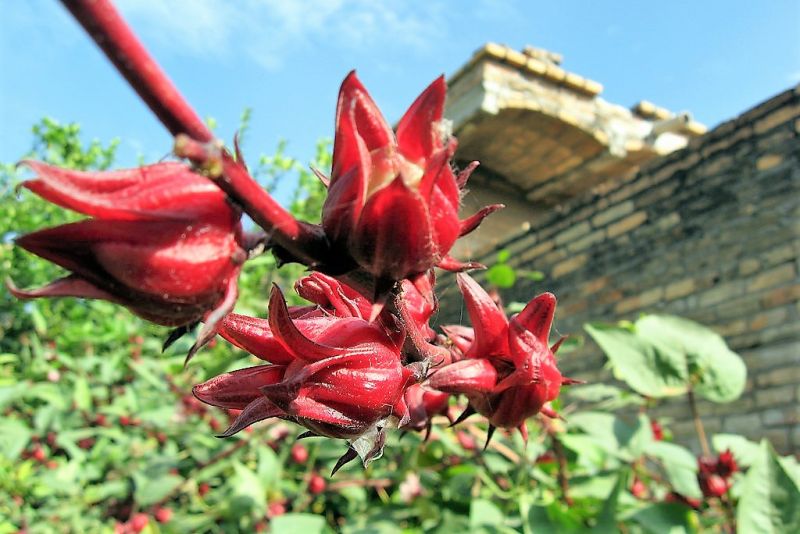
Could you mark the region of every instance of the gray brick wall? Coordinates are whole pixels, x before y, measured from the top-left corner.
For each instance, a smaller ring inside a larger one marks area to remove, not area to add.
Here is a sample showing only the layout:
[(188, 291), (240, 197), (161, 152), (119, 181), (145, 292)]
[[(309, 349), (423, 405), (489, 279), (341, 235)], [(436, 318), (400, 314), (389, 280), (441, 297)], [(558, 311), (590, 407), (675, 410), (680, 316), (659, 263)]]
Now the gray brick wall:
[[(507, 300), (525, 300), (543, 290), (554, 291), (560, 303), (556, 324), (559, 333), (582, 333), (582, 324), (588, 321), (634, 318), (641, 312), (664, 312), (682, 315), (713, 327), (746, 359), (749, 374), (747, 390), (739, 401), (726, 405), (701, 404), (708, 432), (738, 432), (755, 439), (766, 436), (783, 452), (800, 452), (800, 222), (800, 87), (780, 94), (694, 140), (686, 148), (653, 161), (634, 176), (591, 192), (538, 216), (528, 232), (500, 245), (512, 251), (512, 266), (543, 271), (548, 277), (542, 282), (523, 281), (502, 296)], [(564, 357), (559, 363), (566, 374), (594, 382), (611, 380), (598, 348), (588, 339), (584, 347)], [(673, 430), (679, 440), (694, 445), (693, 432), (686, 403), (678, 399), (666, 402), (660, 414), (674, 418)], [(439, 323), (464, 321), (460, 299), (451, 286), (444, 289)], [(492, 264), (494, 252), (479, 259)], [(440, 283), (450, 286), (453, 278), (443, 277)]]

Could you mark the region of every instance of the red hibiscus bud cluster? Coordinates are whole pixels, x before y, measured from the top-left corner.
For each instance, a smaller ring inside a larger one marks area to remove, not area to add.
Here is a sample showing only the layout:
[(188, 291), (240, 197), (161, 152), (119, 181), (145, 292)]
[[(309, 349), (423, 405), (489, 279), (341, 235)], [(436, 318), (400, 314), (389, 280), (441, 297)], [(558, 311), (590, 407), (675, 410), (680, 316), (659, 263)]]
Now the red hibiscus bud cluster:
[(730, 450), (726, 450), (716, 457), (702, 457), (698, 459), (698, 482), (705, 498), (714, 497), (722, 497), (728, 490), (732, 484), (732, 477), (734, 473), (738, 471), (738, 465), (733, 455)]
[(131, 170), (93, 173), (68, 170), (26, 160), (25, 165), (38, 174), (21, 185), (52, 203), (89, 216), (86, 220), (42, 230), (23, 236), (16, 241), (19, 246), (70, 271), (69, 275), (39, 289), (21, 290), (11, 285), (10, 291), (19, 298), (62, 297), (66, 296), (103, 299), (123, 305), (137, 315), (160, 325), (182, 327), (205, 319), (208, 330), (232, 308), (236, 298), (238, 273), (246, 258), (239, 211), (228, 202), (224, 193), (207, 179), (182, 163), (161, 163)]
[[(473, 326), (444, 326), (439, 333), (430, 323), (437, 310), (434, 267), (460, 272), (480, 265), (460, 262), (448, 255), (457, 239), (475, 229), (487, 215), (503, 206), (488, 206), (462, 221), (458, 215), (465, 184), (476, 162), (457, 172), (451, 162), (457, 145), (443, 116), (447, 85), (441, 76), (423, 91), (392, 131), (354, 72), (341, 85), (335, 116), (335, 136), (330, 177), (317, 173), (328, 188), (319, 226), (298, 220), (277, 204), (250, 174), (237, 145), (233, 153), (223, 147), (155, 65), (109, 2), (78, 3), (69, 8), (175, 137), (175, 155), (188, 161), (160, 163), (132, 170), (93, 173), (62, 169), (36, 162), (24, 162), (37, 176), (22, 185), (48, 201), (88, 216), (86, 220), (21, 236), (19, 246), (66, 269), (70, 274), (38, 290), (10, 289), (19, 298), (71, 296), (111, 301), (154, 323), (177, 328), (167, 338), (166, 346), (200, 322), (204, 323), (188, 357), (218, 335), (264, 363), (220, 375), (194, 387), (193, 393), (201, 402), (226, 410), (232, 421), (221, 436), (230, 436), (263, 419), (277, 418), (306, 427), (306, 435), (345, 439), (349, 448), (335, 469), (358, 456), (365, 464), (381, 455), (388, 430), (429, 430), (434, 417), (448, 415), (453, 394), (468, 398), (467, 414), (477, 412), (488, 419), (491, 428), (519, 429), (526, 435), (525, 420), (538, 413), (556, 417), (550, 405), (564, 384), (574, 383), (558, 371), (549, 337), (556, 306), (555, 296), (545, 292), (510, 319), (474, 279), (462, 273), (457, 278)], [(232, 313), (237, 299), (237, 278), (251, 255), (268, 249), (281, 262), (300, 262), (311, 271), (294, 285), (308, 305), (289, 306), (277, 285), (271, 291), (267, 319)], [(244, 235), (240, 218), (245, 213), (261, 230), (252, 236)], [(300, 464), (310, 461), (304, 447), (294, 447), (291, 457)], [(204, 408), (184, 399), (186, 413), (204, 414)], [(318, 494), (325, 486), (312, 478), (308, 491)], [(136, 424), (137, 418), (125, 416), (128, 424)], [(166, 511), (157, 520), (169, 521)]]
[(500, 206), (488, 207), (464, 221), (459, 221), (458, 214), (461, 192), (471, 168), (456, 177), (449, 163), (457, 147), (454, 138), (450, 137), (443, 119), (446, 85), (443, 77), (438, 78), (418, 97), (398, 123), (396, 132), (392, 131), (360, 81), (352, 72), (341, 86), (337, 108), (332, 171), (328, 196), (323, 207), (322, 224), (327, 236), (349, 254), (357, 264), (381, 281), (395, 281), (425, 272), (437, 264), (444, 268), (460, 269), (463, 265), (449, 257), (448, 253), (458, 237), (473, 230), (484, 217)]
[(458, 274), (458, 284), (464, 296), (467, 310), (473, 325), (472, 333), (456, 327), (445, 329), (455, 347), (462, 353), (451, 363), (435, 370), (426, 382), (430, 387), (443, 392), (466, 395), (470, 402), (469, 412), (477, 412), (488, 418), (491, 431), (494, 427), (517, 428), (527, 437), (525, 421), (533, 415), (540, 412), (552, 417), (557, 416), (547, 404), (558, 396), (562, 384), (571, 384), (576, 382), (562, 376), (556, 366), (554, 355), (561, 341), (550, 347), (548, 341), (557, 301), (551, 293), (545, 293), (535, 298), (518, 314), (509, 319), (490, 296), (467, 274)]

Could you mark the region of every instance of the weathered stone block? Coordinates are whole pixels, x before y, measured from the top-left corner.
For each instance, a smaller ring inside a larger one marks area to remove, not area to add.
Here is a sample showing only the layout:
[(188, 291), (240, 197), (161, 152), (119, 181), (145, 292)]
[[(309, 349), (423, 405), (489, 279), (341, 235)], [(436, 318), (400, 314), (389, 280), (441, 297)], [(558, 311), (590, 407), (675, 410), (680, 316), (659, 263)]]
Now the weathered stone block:
[(794, 280), (796, 276), (795, 266), (793, 262), (789, 262), (768, 270), (762, 271), (757, 275), (751, 279), (747, 286), (747, 291), (752, 292), (770, 288)]
[(768, 154), (759, 158), (756, 162), (756, 169), (759, 171), (765, 171), (770, 169), (780, 164), (784, 159), (782, 155), (778, 154)]
[(600, 227), (605, 225), (610, 222), (620, 218), (630, 213), (634, 210), (634, 205), (633, 201), (629, 200), (615, 205), (599, 213), (590, 220), (595, 227)]
[(756, 377), (756, 382), (760, 387), (793, 384), (800, 384), (800, 366), (793, 365), (788, 367), (783, 367), (759, 373)]
[(666, 286), (664, 293), (666, 300), (673, 300), (690, 294), (695, 291), (696, 283), (694, 279), (687, 279), (673, 282)]
[(613, 238), (626, 233), (636, 228), (642, 224), (647, 220), (647, 212), (640, 211), (628, 216), (621, 220), (608, 226), (607, 230), (609, 238)]
[(571, 242), (580, 237), (586, 234), (590, 231), (591, 227), (588, 222), (583, 222), (572, 226), (555, 236), (555, 245), (562, 245), (566, 243)]
[(788, 404), (794, 403), (796, 400), (796, 391), (797, 387), (793, 385), (788, 385), (759, 390), (755, 390), (756, 401), (756, 405), (760, 407), (765, 407)]
[(576, 270), (584, 266), (588, 259), (588, 255), (584, 253), (572, 257), (558, 263), (552, 269), (551, 273), (554, 278), (558, 278)]
[(758, 135), (762, 134), (782, 124), (791, 122), (800, 115), (800, 105), (792, 105), (788, 106), (782, 107), (763, 118), (755, 122), (754, 127), (755, 133)]

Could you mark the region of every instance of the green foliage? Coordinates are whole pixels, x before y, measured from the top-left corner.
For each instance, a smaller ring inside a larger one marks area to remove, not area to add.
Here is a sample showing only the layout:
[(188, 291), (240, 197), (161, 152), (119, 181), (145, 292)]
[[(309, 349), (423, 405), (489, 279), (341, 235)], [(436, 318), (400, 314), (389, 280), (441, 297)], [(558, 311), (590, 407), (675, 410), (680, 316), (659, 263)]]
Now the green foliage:
[(797, 479), (792, 477), (789, 472), (789, 460), (785, 460), (776, 455), (770, 444), (766, 440), (761, 442), (758, 453), (743, 483), (737, 515), (738, 528), (743, 532), (777, 533), (800, 532), (800, 490)]
[[(234, 414), (202, 406), (189, 394), (191, 386), (227, 370), (249, 366), (258, 360), (219, 340), (183, 368), (183, 357), (191, 341), (183, 338), (164, 355), (160, 348), (167, 329), (154, 327), (109, 303), (76, 299), (17, 301), (3, 291), (0, 295), (0, 523), (0, 532), (108, 532), (140, 511), (152, 517), (144, 532), (230, 532), (258, 530), (269, 524), (270, 532), (344, 533), (562, 532), (693, 532), (703, 528), (718, 530), (726, 521), (719, 501), (704, 502), (697, 511), (680, 502), (666, 502), (673, 491), (691, 498), (699, 495), (695, 454), (675, 443), (655, 439), (646, 410), (654, 397), (684, 393), (689, 386), (712, 400), (727, 401), (737, 397), (744, 374), (733, 352), (701, 326), (676, 318), (651, 316), (623, 326), (589, 325), (586, 329), (609, 355), (613, 369), (634, 391), (602, 383), (566, 389), (555, 406), (568, 420), (531, 420), (529, 440), (499, 431), (485, 452), (473, 444), (487, 434), (484, 422), (469, 420), (454, 429), (438, 423), (427, 442), (418, 434), (391, 435), (383, 458), (366, 469), (353, 463), (344, 468), (319, 495), (306, 488), (313, 472), (326, 476), (346, 446), (328, 438), (303, 441), (310, 458), (302, 466), (292, 462), (289, 450), (299, 429), (281, 422), (263, 423), (230, 439), (215, 439)], [(729, 448), (749, 473), (737, 479), (730, 495), (741, 495), (739, 525), (783, 531), (796, 527), (798, 464), (739, 436), (718, 435), (712, 438), (717, 452)], [(38, 286), (64, 273), (13, 246), (14, 236), (77, 218), (13, 187), (19, 180), (12, 165), (3, 167), (1, 268), (20, 286)], [(115, 144), (81, 143), (78, 127), (45, 120), (34, 129), (34, 157), (72, 168), (103, 169), (113, 164)], [(254, 172), (267, 189), (297, 183), (289, 208), (300, 218), (317, 221), (326, 191), (312, 171), (288, 155), (283, 142), (272, 155), (260, 157)], [(278, 269), (271, 254), (249, 260), (240, 278), (239, 312), (264, 317), (270, 284), (279, 283), (290, 297), (289, 286), (303, 271), (290, 264)], [(520, 273), (509, 266), (510, 253), (502, 251), (489, 273), (490, 283), (509, 288), (521, 276), (542, 279), (536, 272)], [(330, 142), (320, 142), (313, 165), (324, 173), (331, 167)], [(157, 523), (152, 516), (160, 506), (174, 511), (169, 523)], [(246, 109), (241, 118), (240, 142), (246, 133), (251, 113)], [(646, 484), (645, 496), (632, 494), (634, 479)]]
[(518, 277), (524, 277), (538, 282), (544, 279), (544, 275), (541, 271), (523, 270), (513, 268), (508, 262), (511, 255), (510, 250), (503, 249), (497, 252), (496, 263), (489, 268), (486, 272), (486, 278), (489, 283), (497, 287), (506, 289), (514, 286)]
[(679, 317), (663, 315), (644, 315), (633, 324), (611, 325), (600, 323), (586, 324), (586, 330), (607, 355), (615, 377), (623, 381), (640, 394), (656, 398), (680, 395), (690, 390), (714, 402), (729, 402), (738, 398), (744, 390), (746, 378), (746, 368), (740, 357), (728, 348), (723, 339), (713, 331), (695, 322)]

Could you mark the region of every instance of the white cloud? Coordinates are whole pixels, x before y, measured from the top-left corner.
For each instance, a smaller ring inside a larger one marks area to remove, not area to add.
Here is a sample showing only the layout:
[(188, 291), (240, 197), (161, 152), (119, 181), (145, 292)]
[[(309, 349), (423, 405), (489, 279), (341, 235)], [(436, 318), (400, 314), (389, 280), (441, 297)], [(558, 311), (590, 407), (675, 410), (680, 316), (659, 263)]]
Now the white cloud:
[(179, 53), (228, 58), (241, 51), (266, 69), (278, 68), (289, 51), (314, 45), (355, 50), (367, 46), (373, 48), (404, 46), (417, 53), (424, 53), (445, 28), (445, 9), (440, 0), (410, 3), (399, 0), (372, 1), (368, 0), (240, 0), (232, 3), (215, 0), (120, 0), (120, 8), (147, 40), (153, 39)]

